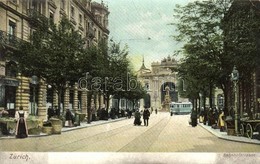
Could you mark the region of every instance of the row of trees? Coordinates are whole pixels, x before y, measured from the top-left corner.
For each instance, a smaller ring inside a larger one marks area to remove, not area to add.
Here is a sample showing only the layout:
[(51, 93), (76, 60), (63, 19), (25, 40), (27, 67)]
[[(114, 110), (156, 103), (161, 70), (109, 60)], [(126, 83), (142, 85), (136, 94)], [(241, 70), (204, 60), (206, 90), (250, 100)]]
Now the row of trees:
[[(203, 106), (205, 107), (206, 97), (209, 97), (210, 103), (210, 107), (212, 107), (212, 98), (215, 87), (219, 87), (223, 90), (225, 101), (225, 112), (228, 112), (228, 102), (231, 98), (232, 84), (230, 79), (230, 75), (234, 66), (236, 66), (240, 74), (240, 81), (246, 82), (250, 83), (250, 77), (255, 69), (259, 60), (257, 58), (257, 40), (259, 32), (260, 23), (258, 11), (254, 9), (252, 5), (249, 1), (217, 0), (211, 1), (199, 1), (191, 2), (184, 6), (177, 5), (174, 14), (176, 22), (171, 24), (176, 26), (177, 33), (174, 37), (176, 41), (184, 42), (184, 45), (182, 49), (184, 56), (177, 70), (180, 78), (185, 80), (186, 91), (181, 93), (182, 95), (191, 98), (193, 101), (199, 99), (199, 92), (203, 95), (204, 102)], [(193, 104), (197, 107), (196, 103)], [(236, 8), (233, 6), (239, 6)]]
[(78, 32), (67, 18), (62, 18), (59, 24), (55, 24), (47, 18), (40, 17), (36, 17), (33, 22), (34, 31), (30, 37), (30, 42), (21, 42), (16, 50), (9, 55), (9, 59), (18, 62), (18, 71), (24, 75), (29, 77), (35, 75), (45, 80), (47, 84), (51, 85), (53, 89), (57, 91), (59, 99), (57, 100), (59, 105), (61, 101), (61, 96), (68, 84), (73, 85), (88, 72), (89, 74), (85, 88), (88, 89), (88, 101), (87, 108), (88, 114), (90, 113), (91, 99), (93, 95), (102, 93), (107, 103), (107, 110), (109, 106), (109, 99), (111, 96), (120, 95), (120, 98), (126, 98), (133, 100), (142, 98), (145, 93), (141, 86), (130, 91), (127, 90), (127, 78), (129, 77), (133, 78), (134, 74), (131, 68), (131, 64), (128, 58), (128, 54), (127, 47), (121, 48), (119, 43), (111, 42), (107, 43), (107, 40), (101, 40), (97, 45), (93, 45), (86, 47), (86, 38), (82, 38)]

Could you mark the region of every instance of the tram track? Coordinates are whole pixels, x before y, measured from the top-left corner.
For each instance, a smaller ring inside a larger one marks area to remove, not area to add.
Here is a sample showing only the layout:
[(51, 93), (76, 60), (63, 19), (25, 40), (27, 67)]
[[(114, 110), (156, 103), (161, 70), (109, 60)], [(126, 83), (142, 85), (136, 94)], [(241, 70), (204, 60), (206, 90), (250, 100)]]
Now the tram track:
[[(55, 151), (64, 150), (64, 148), (69, 147), (70, 147), (70, 151), (74, 152), (83, 151), (89, 151), (94, 149), (100, 151), (110, 150), (115, 152), (123, 150), (122, 146), (123, 147), (129, 147), (125, 145), (127, 145), (133, 143), (136, 139), (143, 135), (145, 137), (144, 133), (149, 136), (153, 136), (153, 132), (156, 128), (158, 132), (162, 128), (167, 125), (166, 124), (161, 122), (164, 122), (165, 118), (161, 118), (158, 122), (153, 122), (153, 126), (152, 127), (152, 123), (149, 128), (148, 128), (141, 126), (134, 126), (133, 123), (133, 119), (131, 119), (131, 123), (115, 128), (115, 129), (104, 132), (102, 132), (92, 136), (82, 138), (69, 143), (64, 144), (60, 146), (54, 147), (50, 150), (47, 151)], [(99, 148), (99, 146), (103, 147), (104, 148)], [(159, 121), (159, 125), (157, 125), (158, 123)]]
[(133, 152), (131, 151), (138, 152), (147, 152), (153, 143), (155, 141), (156, 141), (161, 133), (170, 121), (170, 117), (166, 117), (168, 118), (163, 118), (159, 120), (155, 125), (153, 122), (153, 126), (149, 128), (146, 132), (142, 133), (137, 137), (135, 138), (130, 142), (119, 150), (117, 151), (120, 152)]

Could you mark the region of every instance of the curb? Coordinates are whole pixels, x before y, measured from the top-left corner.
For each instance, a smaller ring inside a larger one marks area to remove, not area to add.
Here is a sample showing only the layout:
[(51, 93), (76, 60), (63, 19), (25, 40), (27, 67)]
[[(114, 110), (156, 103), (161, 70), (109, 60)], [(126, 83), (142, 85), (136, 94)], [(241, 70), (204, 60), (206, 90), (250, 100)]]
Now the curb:
[[(125, 120), (125, 117), (121, 117), (123, 118), (113, 119), (105, 120), (93, 121), (92, 124), (89, 124), (85, 122), (83, 122), (81, 126), (78, 126), (70, 128), (65, 128), (63, 127), (61, 131), (61, 133), (62, 133), (75, 130), (80, 129), (86, 128), (94, 126), (96, 126), (109, 123), (111, 122), (115, 122), (123, 120)], [(29, 135), (28, 138), (35, 137), (44, 137), (54, 135), (61, 135), (59, 134), (51, 134), (41, 133), (38, 135)], [(0, 137), (0, 139), (18, 139), (14, 136), (16, 135), (10, 135), (8, 136), (4, 136)], [(94, 122), (96, 123), (93, 123)]]
[(216, 136), (221, 139), (230, 141), (239, 142), (252, 144), (256, 144), (260, 145), (260, 140), (247, 138), (248, 137), (236, 136), (230, 136), (226, 134), (228, 133), (224, 132), (220, 132), (219, 129), (212, 129), (211, 127), (204, 125), (200, 123), (197, 124), (199, 125), (212, 134)]

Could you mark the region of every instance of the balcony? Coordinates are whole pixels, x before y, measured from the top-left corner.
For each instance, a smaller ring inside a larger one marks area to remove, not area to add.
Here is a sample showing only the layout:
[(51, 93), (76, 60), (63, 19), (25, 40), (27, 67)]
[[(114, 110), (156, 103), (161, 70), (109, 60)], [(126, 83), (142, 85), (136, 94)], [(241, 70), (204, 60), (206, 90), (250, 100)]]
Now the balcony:
[(46, 23), (48, 22), (48, 18), (44, 15), (40, 13), (40, 12), (35, 9), (28, 9), (27, 12), (29, 19), (30, 24), (37, 27), (38, 25), (38, 23)]
[(0, 29), (0, 44), (14, 48), (17, 48), (18, 44), (22, 41), (23, 41), (23, 40), (19, 38), (14, 35), (11, 35), (4, 31), (1, 31)]

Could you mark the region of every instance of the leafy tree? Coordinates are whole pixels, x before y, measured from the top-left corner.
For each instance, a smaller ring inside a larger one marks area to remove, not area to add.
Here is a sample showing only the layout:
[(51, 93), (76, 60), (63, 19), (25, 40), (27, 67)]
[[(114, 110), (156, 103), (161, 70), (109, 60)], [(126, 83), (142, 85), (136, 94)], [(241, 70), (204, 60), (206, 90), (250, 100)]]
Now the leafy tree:
[(109, 106), (109, 101), (110, 97), (122, 91), (124, 91), (127, 85), (127, 80), (129, 68), (129, 64), (128, 55), (127, 47), (122, 48), (121, 50), (120, 43), (111, 42), (113, 43), (110, 43), (110, 46), (107, 52), (103, 67), (101, 75), (101, 76), (105, 77), (103, 82), (104, 88), (103, 92), (105, 97), (105, 99), (107, 106), (107, 110)]
[[(201, 92), (205, 93), (208, 90), (209, 91), (207, 95), (211, 97), (212, 93), (211, 92), (214, 87), (222, 85), (226, 81), (220, 81), (227, 78), (220, 78), (220, 74), (221, 75), (227, 76), (226, 70), (227, 71), (226, 67), (230, 68), (230, 64), (223, 61), (227, 61), (227, 57), (223, 54), (223, 35), (220, 27), (223, 17), (230, 5), (231, 1), (221, 0), (216, 0), (212, 1), (198, 1), (192, 2), (185, 6), (176, 5), (176, 7), (174, 16), (178, 21), (172, 25), (176, 25), (178, 33), (175, 36), (175, 40), (185, 42), (182, 52), (186, 54), (184, 61), (178, 69), (182, 78), (186, 79), (191, 81), (189, 86), (186, 90), (193, 89), (189, 92), (195, 95), (191, 96), (194, 98), (198, 97), (198, 93)], [(193, 90), (197, 90), (194, 92)]]
[(47, 23), (45, 19), (39, 18), (41, 21), (41, 23), (36, 25), (38, 26), (30, 38), (30, 42), (22, 42), (20, 46), (16, 52), (12, 55), (19, 64), (19, 71), (24, 75), (30, 76), (34, 74), (41, 78), (45, 79), (47, 83), (53, 86), (53, 88), (57, 89), (59, 98), (59, 105), (61, 101), (61, 94), (66, 86), (68, 81), (74, 81), (75, 83), (77, 77), (79, 76), (78, 73), (80, 69), (80, 62), (79, 58), (83, 52), (84, 41), (83, 40), (77, 31), (75, 31), (73, 26), (67, 18), (62, 18), (59, 24)]

